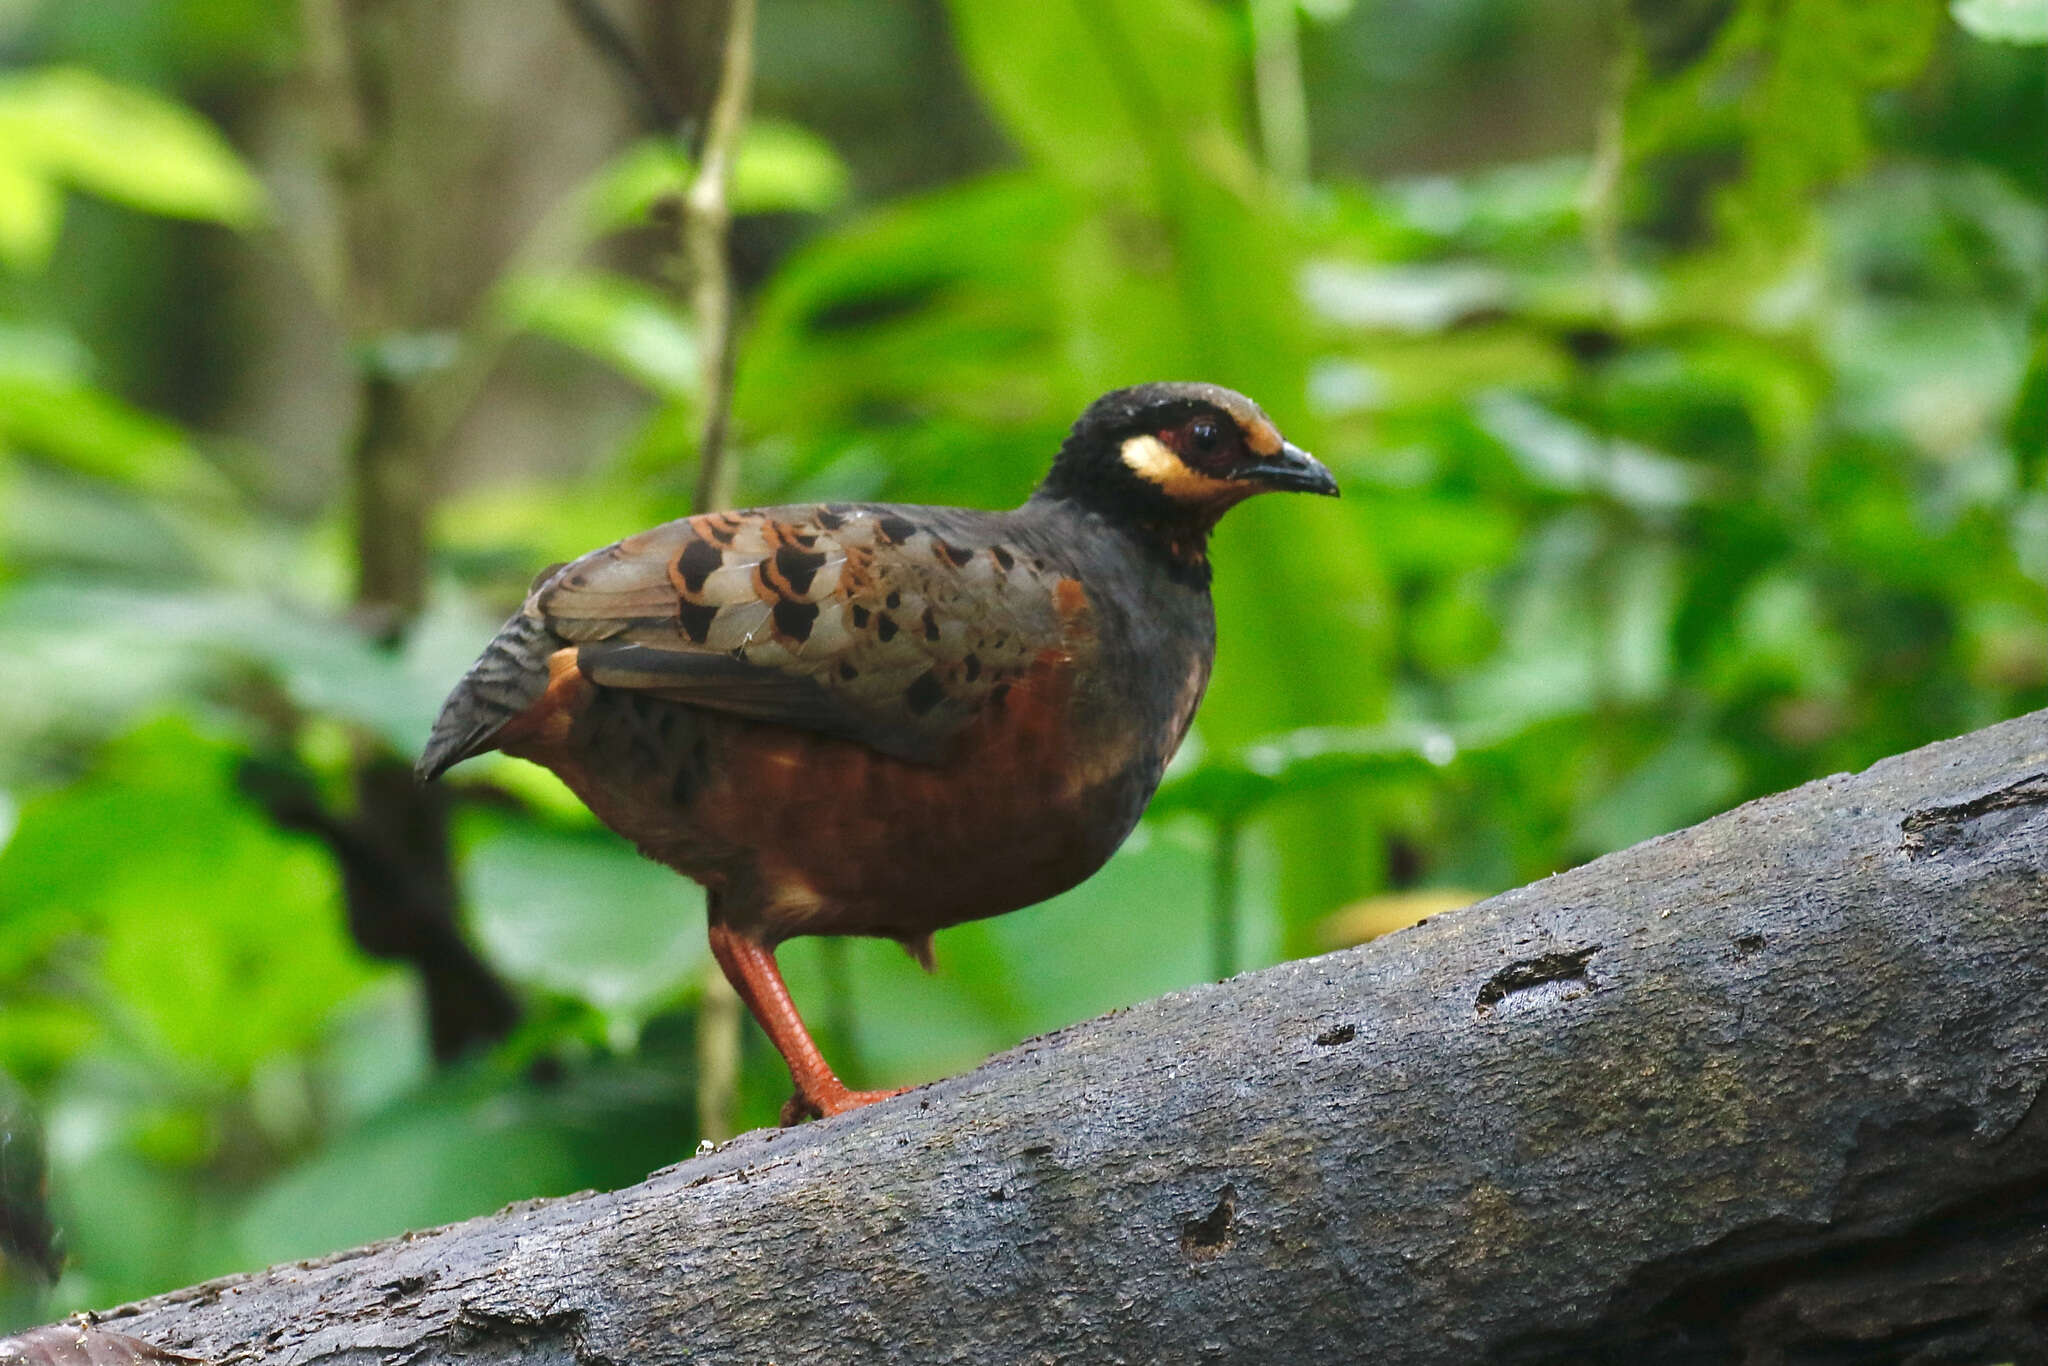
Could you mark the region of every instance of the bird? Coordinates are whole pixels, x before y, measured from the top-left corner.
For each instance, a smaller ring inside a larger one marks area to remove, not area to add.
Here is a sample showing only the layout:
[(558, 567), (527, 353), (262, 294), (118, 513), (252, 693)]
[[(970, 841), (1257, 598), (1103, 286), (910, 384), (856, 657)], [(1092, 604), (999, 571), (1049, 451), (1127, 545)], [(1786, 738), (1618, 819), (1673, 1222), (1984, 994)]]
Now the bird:
[(710, 951), (787, 1064), (795, 1087), (783, 1122), (830, 1116), (901, 1093), (847, 1088), (813, 1042), (776, 966), (778, 945), (806, 934), (893, 938), (930, 971), (935, 931), (1033, 905), (1080, 883), (1101, 867), (1134, 829), (1191, 724), (1210, 677), (1216, 644), (1208, 540), (1227, 510), (1263, 491), (1337, 495), (1335, 478), (1244, 395), (1212, 384), (1172, 382), (1115, 389), (1085, 407), (1029, 499), (1012, 510), (837, 502), (702, 513), (656, 526), (541, 573), (524, 602), (448, 696), (415, 768), (422, 782), (492, 749), (546, 766), (615, 833), (705, 887)]

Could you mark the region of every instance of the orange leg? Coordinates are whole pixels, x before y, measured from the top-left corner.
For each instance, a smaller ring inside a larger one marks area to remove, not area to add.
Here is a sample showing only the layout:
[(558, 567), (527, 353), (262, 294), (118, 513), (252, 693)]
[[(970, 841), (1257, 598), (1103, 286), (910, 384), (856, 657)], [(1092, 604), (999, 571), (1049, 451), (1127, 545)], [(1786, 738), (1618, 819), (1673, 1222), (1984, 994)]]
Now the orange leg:
[(831, 1070), (809, 1034), (789, 994), (771, 951), (716, 921), (709, 926), (710, 947), (725, 976), (787, 1062), (797, 1091), (783, 1112), (782, 1123), (791, 1124), (802, 1118), (830, 1116), (903, 1093), (899, 1090), (850, 1091)]

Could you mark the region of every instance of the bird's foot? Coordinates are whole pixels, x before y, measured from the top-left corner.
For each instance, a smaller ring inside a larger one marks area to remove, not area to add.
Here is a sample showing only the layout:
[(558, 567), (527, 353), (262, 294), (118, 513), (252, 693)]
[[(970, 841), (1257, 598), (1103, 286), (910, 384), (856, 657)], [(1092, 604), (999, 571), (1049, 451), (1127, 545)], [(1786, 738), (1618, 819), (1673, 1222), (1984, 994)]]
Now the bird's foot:
[(909, 1087), (874, 1090), (850, 1090), (834, 1080), (830, 1085), (798, 1090), (783, 1106), (780, 1117), (781, 1126), (789, 1127), (804, 1120), (828, 1117), (904, 1094)]

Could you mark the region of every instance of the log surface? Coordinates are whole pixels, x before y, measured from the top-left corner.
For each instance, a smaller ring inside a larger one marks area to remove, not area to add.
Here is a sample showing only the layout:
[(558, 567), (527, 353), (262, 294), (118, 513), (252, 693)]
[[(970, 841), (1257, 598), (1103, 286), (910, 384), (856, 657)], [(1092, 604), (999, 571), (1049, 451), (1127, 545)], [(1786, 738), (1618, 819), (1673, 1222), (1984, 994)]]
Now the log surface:
[(111, 1312), (107, 1327), (213, 1360), (273, 1363), (496, 1363), (1372, 1361), (1378, 1363), (2048, 1361), (2048, 712), (2041, 712), (1773, 797), (1362, 947), (1166, 997), (1020, 1046), (971, 1073), (839, 1119), (741, 1139), (626, 1190), (544, 1202), (314, 1261), (211, 1283)]

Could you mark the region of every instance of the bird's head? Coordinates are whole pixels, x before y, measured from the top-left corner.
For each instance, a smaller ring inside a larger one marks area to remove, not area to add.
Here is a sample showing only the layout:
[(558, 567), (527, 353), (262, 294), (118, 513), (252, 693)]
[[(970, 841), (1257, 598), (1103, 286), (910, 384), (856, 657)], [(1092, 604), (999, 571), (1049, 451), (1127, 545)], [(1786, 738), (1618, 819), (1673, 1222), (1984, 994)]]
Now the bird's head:
[(1091, 404), (1076, 422), (1037, 496), (1073, 501), (1118, 521), (1179, 532), (1206, 532), (1229, 508), (1258, 493), (1277, 490), (1336, 495), (1339, 488), (1329, 471), (1311, 455), (1286, 441), (1257, 404), (1232, 390), (1204, 383), (1155, 383), (1110, 392)]

